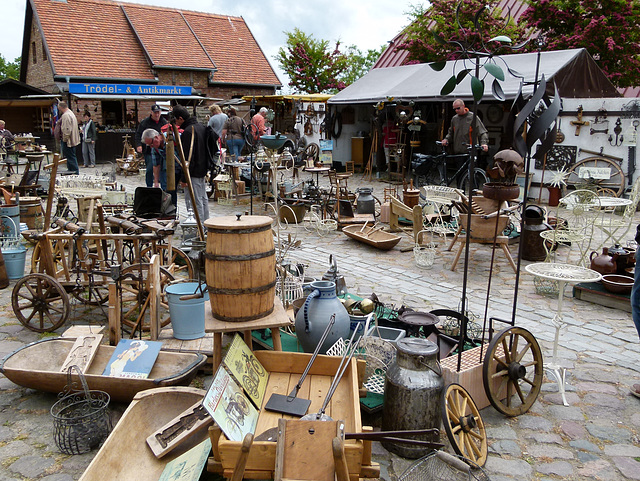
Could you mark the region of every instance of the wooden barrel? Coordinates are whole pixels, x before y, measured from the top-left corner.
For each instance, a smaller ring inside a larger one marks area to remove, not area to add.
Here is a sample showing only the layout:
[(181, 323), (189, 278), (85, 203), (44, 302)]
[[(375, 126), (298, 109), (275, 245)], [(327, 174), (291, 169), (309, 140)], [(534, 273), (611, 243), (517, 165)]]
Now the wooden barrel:
[(420, 191), (417, 189), (409, 189), (403, 192), (403, 203), (411, 208), (419, 204)]
[(258, 319), (270, 315), (274, 308), (276, 276), (275, 263), (275, 251), (271, 228), (272, 218), (264, 216), (243, 216), (239, 218), (235, 216), (209, 218), (204, 224), (208, 231), (205, 258), (205, 270), (213, 316), (220, 320), (240, 322)]
[[(24, 196), (19, 198), (20, 206), (20, 222), (26, 223), (29, 229), (37, 229), (37, 219), (43, 217), (41, 201), (40, 197), (35, 196), (35, 197)], [(42, 228), (42, 222), (40, 222), (40, 228)]]

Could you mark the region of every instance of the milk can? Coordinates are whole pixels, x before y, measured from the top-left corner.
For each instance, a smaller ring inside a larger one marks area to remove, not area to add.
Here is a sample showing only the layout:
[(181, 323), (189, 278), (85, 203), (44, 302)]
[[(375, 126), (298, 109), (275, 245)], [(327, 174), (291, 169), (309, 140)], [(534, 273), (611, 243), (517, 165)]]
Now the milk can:
[[(382, 426), (383, 431), (410, 430), (436, 428), (441, 430), (441, 396), (444, 385), (441, 368), (438, 362), (438, 346), (429, 340), (420, 338), (406, 338), (398, 341), (396, 359), (388, 369), (386, 374)], [(418, 458), (425, 455), (430, 451), (430, 447), (386, 442), (382, 445), (388, 450), (405, 458)], [(415, 437), (426, 441), (439, 442), (439, 435), (427, 434)]]
[(547, 256), (547, 252), (544, 246), (544, 240), (540, 235), (540, 233), (549, 229), (549, 226), (543, 222), (545, 213), (542, 208), (536, 205), (530, 205), (524, 210), (521, 238), (522, 259), (536, 261), (544, 261)]
[(356, 209), (357, 214), (374, 214), (375, 210), (375, 200), (372, 194), (373, 190), (374, 189), (362, 187), (357, 189), (358, 194)]

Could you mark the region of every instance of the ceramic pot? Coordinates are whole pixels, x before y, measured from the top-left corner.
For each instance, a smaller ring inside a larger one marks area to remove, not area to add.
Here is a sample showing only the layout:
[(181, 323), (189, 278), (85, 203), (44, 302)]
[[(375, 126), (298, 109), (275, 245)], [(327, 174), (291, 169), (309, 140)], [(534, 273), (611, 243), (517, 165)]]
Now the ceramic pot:
[(490, 199), (497, 200), (509, 200), (518, 198), (520, 194), (520, 186), (517, 184), (504, 184), (492, 182), (484, 183), (483, 190), (483, 196)]
[(616, 244), (608, 249), (608, 254), (613, 257), (617, 266), (617, 274), (624, 274), (627, 268), (631, 266), (629, 263), (630, 259), (629, 251), (626, 250), (618, 244)]
[(324, 354), (339, 338), (348, 338), (350, 330), (350, 317), (347, 311), (336, 295), (336, 283), (322, 280), (310, 283), (313, 290), (296, 316), (295, 326), (298, 339), (304, 351), (308, 353), (314, 352), (332, 316), (335, 315), (335, 322), (320, 349), (320, 353)]
[(603, 275), (610, 274), (616, 274), (618, 267), (616, 261), (617, 255), (615, 258), (608, 254), (608, 248), (603, 248), (603, 254), (598, 255), (596, 251), (592, 251), (590, 255), (591, 265), (590, 263), (590, 268), (595, 271)]
[(549, 192), (549, 198), (548, 205), (551, 207), (557, 207), (559, 204), (559, 200), (561, 196), (561, 189), (558, 187), (551, 186), (547, 186), (547, 188)]

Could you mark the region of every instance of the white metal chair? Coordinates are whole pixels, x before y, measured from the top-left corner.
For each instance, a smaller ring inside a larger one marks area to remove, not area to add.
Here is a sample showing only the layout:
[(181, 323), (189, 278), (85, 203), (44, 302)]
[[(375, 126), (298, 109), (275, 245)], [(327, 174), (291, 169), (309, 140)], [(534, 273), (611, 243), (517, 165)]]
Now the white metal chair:
[(624, 241), (635, 226), (634, 220), (634, 216), (640, 201), (640, 175), (634, 183), (628, 199), (632, 202), (625, 206), (621, 215), (617, 215), (615, 208), (608, 212), (605, 211), (602, 216), (598, 220), (597, 227), (602, 231), (605, 236), (600, 246), (595, 250), (599, 251), (601, 247), (608, 245), (617, 244), (622, 245)]

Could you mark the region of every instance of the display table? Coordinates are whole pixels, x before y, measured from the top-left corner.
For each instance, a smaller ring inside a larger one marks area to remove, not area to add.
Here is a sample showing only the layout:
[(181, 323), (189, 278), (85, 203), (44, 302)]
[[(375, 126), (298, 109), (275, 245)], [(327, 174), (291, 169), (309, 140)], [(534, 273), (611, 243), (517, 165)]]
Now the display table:
[(316, 176), (316, 186), (319, 186), (319, 177), (320, 173), (325, 173), (329, 172), (330, 168), (328, 167), (305, 167), (303, 171), (311, 173), (313, 179), (313, 175), (315, 172)]
[(554, 339), (552, 361), (544, 367), (553, 373), (557, 381), (560, 394), (561, 394), (564, 406), (568, 406), (565, 393), (565, 381), (566, 369), (560, 367), (557, 358), (557, 353), (560, 333), (560, 329), (564, 326), (562, 311), (564, 289), (567, 283), (596, 282), (602, 279), (602, 275), (593, 270), (578, 266), (568, 264), (540, 262), (542, 263), (535, 263), (525, 266), (525, 270), (531, 274), (550, 280), (557, 281), (558, 285), (558, 302), (557, 311), (552, 321), (556, 330)]
[(286, 312), (279, 298), (275, 297), (274, 308), (272, 313), (262, 318), (250, 321), (240, 322), (223, 321), (213, 317), (211, 306), (209, 302), (205, 302), (205, 332), (214, 334), (213, 349), (213, 372), (215, 373), (222, 360), (222, 337), (223, 333), (234, 332), (242, 332), (246, 344), (252, 349), (251, 331), (261, 329), (271, 329), (274, 350), (281, 351), (282, 347), (280, 337), (279, 328), (293, 324)]

